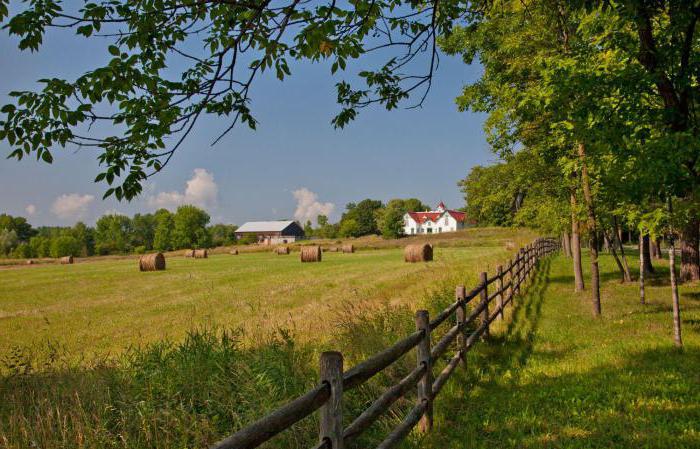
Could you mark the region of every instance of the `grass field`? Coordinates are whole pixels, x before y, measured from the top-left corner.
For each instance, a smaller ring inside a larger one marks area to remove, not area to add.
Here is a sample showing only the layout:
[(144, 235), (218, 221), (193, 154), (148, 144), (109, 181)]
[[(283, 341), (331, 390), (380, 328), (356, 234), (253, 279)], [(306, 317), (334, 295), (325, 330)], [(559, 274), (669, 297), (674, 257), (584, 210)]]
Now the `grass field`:
[[(206, 261), (174, 259), (165, 273), (139, 274), (127, 259), (68, 266), (2, 270), (0, 278), (17, 296), (2, 296), (1, 332), (15, 339), (3, 349), (0, 412), (0, 447), (104, 448), (202, 448), (315, 385), (319, 350), (342, 349), (349, 367), (413, 331), (413, 310), (426, 307), (434, 313), (451, 301), (455, 282), (474, 284), (477, 273), (508, 255), (500, 238), (513, 239), (513, 231), (491, 231), (488, 239), (470, 241), (470, 246), (447, 245), (438, 249), (435, 264), (404, 265), (399, 250), (388, 248), (347, 255), (329, 253), (322, 264), (299, 265), (297, 257), (266, 254), (213, 257)], [(460, 368), (436, 401), (436, 429), (427, 436), (411, 435), (404, 448), (560, 447), (565, 448), (700, 448), (700, 286), (681, 286), (685, 349), (679, 352), (672, 346), (669, 290), (663, 263), (647, 288), (648, 305), (638, 305), (636, 284), (619, 285), (611, 257), (602, 256), (603, 319), (592, 319), (587, 294), (572, 293), (571, 262), (560, 256), (544, 262), (527, 293), (495, 328), (491, 340), (470, 353), (466, 369)], [(411, 353), (389, 370), (345, 397), (346, 423), (381, 392), (416, 365)], [(310, 417), (264, 447), (297, 449), (314, 446), (317, 422)], [(374, 447), (415, 400), (410, 395), (358, 442), (357, 447)], [(43, 334), (32, 331), (48, 315)], [(130, 344), (151, 342), (138, 349), (125, 350)], [(77, 288), (83, 294), (80, 301), (70, 302)], [(162, 279), (171, 285), (169, 290), (153, 279)], [(116, 355), (107, 361), (98, 357), (107, 353)], [(84, 349), (91, 355), (74, 359)], [(36, 354), (31, 347), (49, 348)]]
[[(299, 339), (318, 339), (332, 330), (334, 323), (326, 317), (333, 316), (346, 307), (409, 304), (418, 309), (427, 291), (451, 279), (475, 280), (480, 270), (493, 270), (496, 263), (505, 261), (512, 251), (506, 248), (504, 241), (530, 242), (532, 233), (504, 230), (469, 230), (436, 240), (435, 262), (428, 264), (405, 264), (401, 249), (360, 250), (354, 254), (324, 253), (323, 263), (301, 264), (297, 252), (287, 256), (273, 255), (270, 251), (245, 253), (238, 256), (216, 254), (207, 259), (188, 259), (174, 254), (167, 258), (167, 270), (163, 272), (139, 273), (134, 258), (110, 259), (71, 265), (42, 265), (0, 270), (0, 315), (0, 354), (14, 347), (34, 346), (48, 342), (58, 345), (67, 352), (89, 358), (123, 352), (127, 347), (167, 339), (181, 339), (187, 331), (201, 326), (240, 328), (250, 333), (282, 327), (292, 329)], [(360, 247), (369, 245), (375, 239), (359, 241)], [(398, 241), (387, 241), (385, 246), (397, 246)]]

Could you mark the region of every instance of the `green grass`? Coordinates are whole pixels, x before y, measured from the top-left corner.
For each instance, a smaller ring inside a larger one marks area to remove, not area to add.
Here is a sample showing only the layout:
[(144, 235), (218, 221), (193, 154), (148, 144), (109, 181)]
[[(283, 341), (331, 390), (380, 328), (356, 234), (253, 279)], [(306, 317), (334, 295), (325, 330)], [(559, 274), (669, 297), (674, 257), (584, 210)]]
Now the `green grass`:
[(667, 265), (663, 264), (647, 286), (647, 305), (639, 305), (637, 284), (620, 284), (613, 260), (605, 255), (602, 259), (602, 319), (592, 318), (588, 292), (574, 294), (571, 262), (561, 256), (545, 264), (528, 295), (518, 303), (507, 326), (503, 326), (489, 345), (480, 347), (469, 359), (469, 367), (450, 382), (447, 392), (437, 403), (436, 429), (421, 444), (428, 448), (535, 448), (550, 447), (573, 448), (700, 448), (700, 288), (694, 284), (681, 286), (684, 349), (679, 351), (673, 347), (670, 292)]
[(324, 253), (323, 263), (301, 264), (297, 253), (281, 257), (267, 252), (246, 253), (238, 256), (214, 255), (205, 260), (187, 259), (181, 256), (168, 256), (166, 272), (139, 273), (135, 259), (120, 259), (70, 265), (42, 265), (0, 270), (0, 335), (0, 355), (15, 347), (35, 346), (51, 342), (67, 352), (89, 358), (119, 354), (130, 346), (184, 337), (187, 331), (201, 326), (244, 329), (248, 334), (282, 327), (293, 329), (299, 339), (322, 339), (335, 330), (335, 322), (326, 318), (335, 315), (347, 307), (409, 304), (416, 309), (428, 290), (449, 280), (474, 281), (479, 270), (493, 269), (497, 262), (502, 262), (511, 254), (502, 241), (513, 237), (529, 241), (531, 233), (503, 230), (491, 246), (437, 247), (434, 262), (429, 264), (405, 264), (401, 248), (359, 251), (354, 254)]
[[(299, 264), (295, 256), (275, 256), (263, 253), (235, 257), (218, 255), (204, 262), (173, 258), (166, 273), (136, 273), (132, 261), (114, 260), (68, 267), (37, 267), (0, 271), (0, 279), (21, 295), (9, 297), (3, 288), (0, 331), (15, 338), (2, 352), (0, 398), (0, 447), (105, 448), (202, 448), (250, 422), (315, 385), (319, 350), (341, 349), (349, 367), (413, 331), (413, 311), (426, 307), (434, 314), (451, 301), (456, 282), (474, 285), (478, 272), (502, 260), (508, 252), (502, 245), (438, 248), (435, 264), (405, 265), (397, 249), (362, 251), (354, 255), (329, 254), (322, 264)], [(670, 297), (663, 266), (647, 288), (648, 305), (638, 305), (636, 284), (619, 285), (613, 261), (606, 255), (602, 258), (603, 288), (603, 319), (593, 319), (587, 293), (574, 294), (569, 260), (560, 257), (544, 262), (527, 293), (494, 329), (492, 339), (470, 353), (466, 369), (460, 366), (435, 403), (435, 431), (425, 436), (413, 433), (403, 446), (409, 448), (571, 447), (576, 448), (686, 448), (700, 447), (700, 288), (696, 285), (681, 286), (685, 348), (681, 353), (672, 347)], [(346, 423), (416, 364), (411, 352), (390, 369), (345, 397)], [(311, 416), (264, 447), (301, 449), (315, 445), (317, 418)], [(375, 447), (414, 403), (410, 394), (353, 447)], [(32, 330), (48, 312), (52, 330), (35, 335)], [(80, 302), (69, 301), (77, 289), (85, 294)], [(34, 282), (22, 281), (21, 274), (30, 272)], [(257, 306), (239, 305), (256, 297)], [(91, 355), (76, 358), (83, 348)]]

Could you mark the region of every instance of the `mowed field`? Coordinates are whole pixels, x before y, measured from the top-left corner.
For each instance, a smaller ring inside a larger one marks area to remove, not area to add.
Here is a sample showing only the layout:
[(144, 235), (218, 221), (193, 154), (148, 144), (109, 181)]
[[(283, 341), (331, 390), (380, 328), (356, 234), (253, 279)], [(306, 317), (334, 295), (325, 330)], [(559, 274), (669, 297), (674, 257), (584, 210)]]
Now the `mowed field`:
[[(240, 255), (215, 254), (206, 259), (190, 259), (174, 254), (168, 255), (166, 272), (138, 272), (136, 258), (123, 258), (81, 262), (73, 265), (41, 265), (0, 269), (0, 354), (14, 349), (56, 344), (62, 352), (87, 359), (119, 354), (128, 348), (166, 339), (179, 340), (190, 330), (200, 328), (241, 328), (254, 341), (256, 332), (280, 328), (290, 329), (299, 340), (322, 339), (334, 331), (334, 317), (348, 307), (365, 307), (407, 304), (417, 310), (431, 289), (448, 282), (475, 283), (478, 273), (483, 270), (493, 271), (497, 263), (504, 262), (513, 252), (508, 243), (519, 245), (529, 242), (534, 235), (525, 231), (490, 229), (474, 229), (435, 239), (435, 261), (427, 264), (408, 264), (404, 262), (402, 248), (367, 249), (368, 241), (358, 241), (359, 250), (353, 254), (325, 252), (321, 263), (300, 264), (298, 251), (284, 257), (266, 252), (245, 252)], [(382, 244), (402, 246), (407, 240)]]

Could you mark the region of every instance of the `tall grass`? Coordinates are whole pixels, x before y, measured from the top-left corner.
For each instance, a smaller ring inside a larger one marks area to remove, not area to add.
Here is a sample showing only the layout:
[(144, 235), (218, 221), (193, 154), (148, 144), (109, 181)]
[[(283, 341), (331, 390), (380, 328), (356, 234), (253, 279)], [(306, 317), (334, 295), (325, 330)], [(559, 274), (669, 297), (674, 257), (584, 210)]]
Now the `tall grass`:
[[(317, 361), (320, 350), (331, 348), (342, 350), (348, 368), (414, 331), (413, 309), (405, 305), (348, 304), (331, 318), (337, 322), (337, 332), (322, 346), (295, 343), (294, 334), (284, 329), (254, 335), (255, 344), (251, 344), (251, 336), (241, 332), (207, 327), (193, 330), (180, 342), (161, 342), (133, 348), (119, 356), (78, 364), (74, 358), (52, 345), (16, 348), (2, 360), (2, 371), (8, 373), (0, 383), (0, 443), (8, 449), (34, 447), (47, 448), (199, 448), (207, 446), (309, 389), (317, 382)], [(410, 353), (389, 369), (346, 396), (347, 421), (356, 416), (387, 387), (395, 383), (415, 366), (415, 357)], [(284, 448), (310, 447), (316, 440), (316, 420), (312, 416), (275, 439), (265, 447)], [(398, 402), (391, 413), (358, 442), (358, 448), (374, 441), (397, 424), (414, 399), (409, 397)], [(447, 283), (430, 291), (422, 301), (434, 311), (440, 310), (452, 300), (453, 290)]]

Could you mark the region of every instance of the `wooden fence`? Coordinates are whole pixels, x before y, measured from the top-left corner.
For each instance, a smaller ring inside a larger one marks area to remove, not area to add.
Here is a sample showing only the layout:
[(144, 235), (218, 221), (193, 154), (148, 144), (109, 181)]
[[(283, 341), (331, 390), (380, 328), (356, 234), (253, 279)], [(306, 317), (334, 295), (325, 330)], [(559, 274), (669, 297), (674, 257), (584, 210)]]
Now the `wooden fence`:
[[(504, 308), (520, 293), (521, 287), (533, 274), (538, 260), (560, 249), (558, 239), (542, 238), (521, 249), (505, 267), (499, 266), (495, 275), (490, 278), (486, 272), (481, 273), (479, 285), (467, 293), (465, 286), (456, 286), (456, 301), (430, 321), (428, 311), (418, 310), (415, 317), (416, 331), (398, 342), (347, 371), (343, 371), (343, 356), (338, 352), (323, 352), (320, 359), (320, 385), (216, 444), (211, 449), (248, 449), (255, 448), (320, 409), (320, 423), (319, 442), (313, 449), (341, 449), (367, 429), (399, 399), (412, 389), (417, 387), (417, 402), (398, 426), (393, 429), (376, 448), (387, 449), (393, 447), (406, 437), (418, 422), (422, 431), (427, 432), (432, 428), (432, 409), (433, 401), (456, 368), (479, 339), (488, 337), (491, 322), (504, 316)], [(396, 384), (388, 389), (348, 426), (343, 428), (342, 400), (344, 391), (358, 387), (395, 362), (414, 347), (416, 351), (417, 367)], [(437, 377), (433, 378), (433, 365), (456, 339), (458, 350)], [(456, 316), (456, 322), (432, 348), (430, 335), (452, 316)], [(478, 302), (467, 315), (467, 305), (478, 297)], [(479, 326), (469, 334), (469, 326), (479, 319)]]

